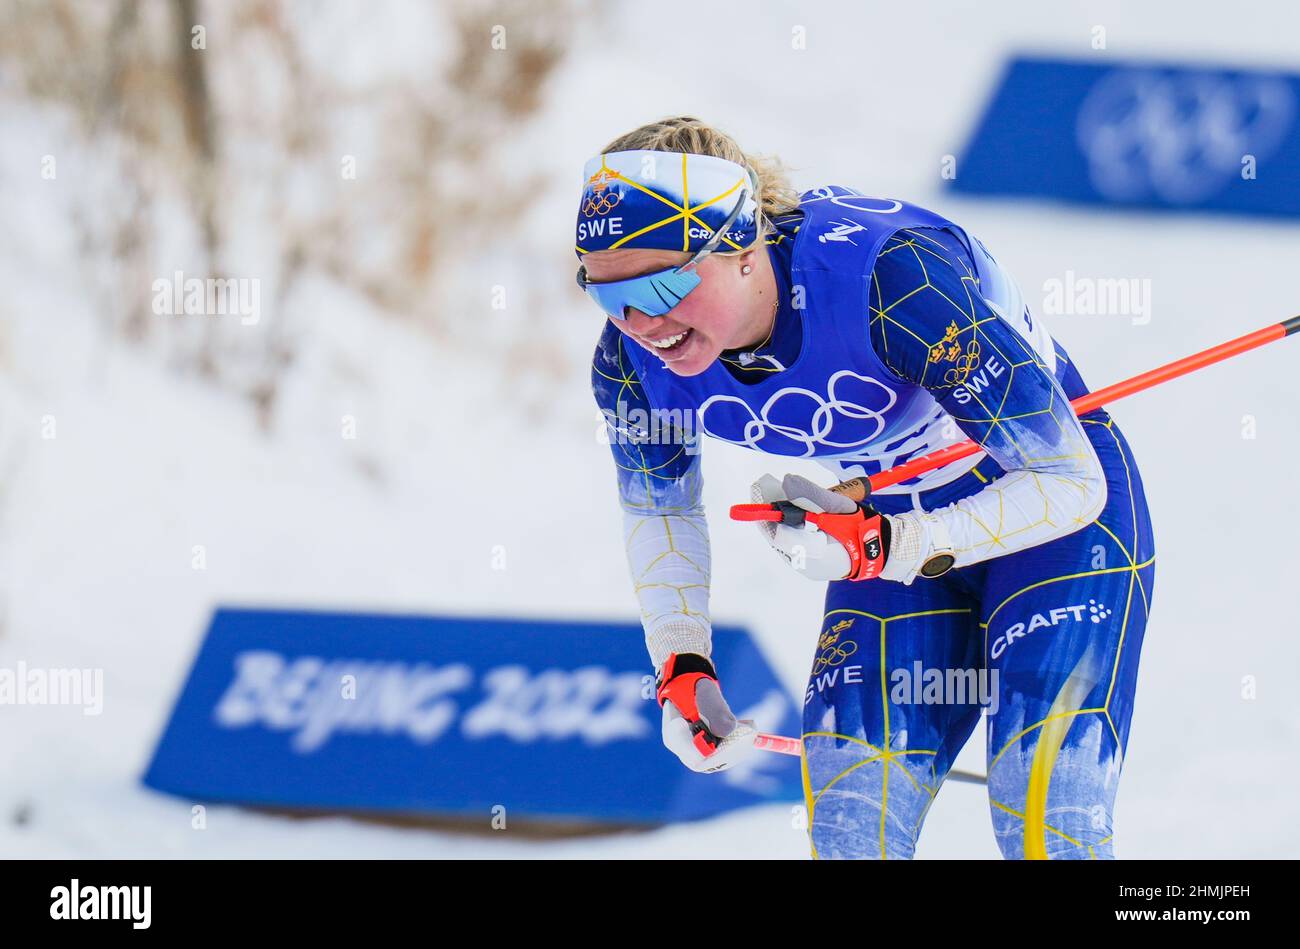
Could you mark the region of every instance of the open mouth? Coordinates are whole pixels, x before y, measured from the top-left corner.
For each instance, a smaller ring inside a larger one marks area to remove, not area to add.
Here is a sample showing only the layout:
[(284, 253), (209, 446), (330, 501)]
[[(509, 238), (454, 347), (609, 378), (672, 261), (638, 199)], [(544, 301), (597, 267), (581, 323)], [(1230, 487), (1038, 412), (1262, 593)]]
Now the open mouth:
[(681, 333), (655, 341), (646, 341), (653, 350), (660, 353), (670, 352), (681, 347), (692, 334), (693, 330), (689, 329)]

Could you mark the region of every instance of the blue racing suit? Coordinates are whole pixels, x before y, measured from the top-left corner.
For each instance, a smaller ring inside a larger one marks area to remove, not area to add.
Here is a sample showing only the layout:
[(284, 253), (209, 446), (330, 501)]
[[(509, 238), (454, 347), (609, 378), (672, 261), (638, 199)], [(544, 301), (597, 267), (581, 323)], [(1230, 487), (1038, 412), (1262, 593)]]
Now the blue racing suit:
[(888, 515), (919, 508), (945, 519), (957, 565), (938, 579), (831, 581), (803, 705), (804, 774), (812, 853), (820, 857), (909, 858), (933, 798), (982, 711), (988, 716), (988, 788), (994, 831), (1008, 858), (1107, 858), (1113, 856), (1111, 817), (1131, 717), (1140, 649), (1154, 583), (1154, 542), (1138, 467), (1123, 436), (1105, 410), (1075, 416), (1068, 402), (1089, 391), (1066, 352), (1034, 317), (1011, 280), (979, 241), (951, 221), (924, 209), (831, 185), (805, 193), (798, 211), (779, 218), (767, 244), (782, 298), (771, 336), (751, 351), (728, 352), (697, 377), (678, 377), (608, 324), (596, 351), (592, 379), (596, 399), (609, 421), (633, 573), (653, 658), (666, 649), (708, 651), (708, 547), (700, 496), (699, 437), (705, 434), (775, 455), (816, 458), (840, 478), (876, 473), (965, 437), (980, 443), (980, 453), (872, 495), (871, 504)]

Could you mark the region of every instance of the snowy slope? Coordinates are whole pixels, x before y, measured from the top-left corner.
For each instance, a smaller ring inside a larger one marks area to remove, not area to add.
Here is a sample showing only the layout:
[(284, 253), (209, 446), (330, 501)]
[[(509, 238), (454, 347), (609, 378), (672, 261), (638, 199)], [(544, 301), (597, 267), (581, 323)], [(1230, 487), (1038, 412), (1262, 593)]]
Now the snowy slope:
[[(0, 665), (102, 666), (107, 690), (103, 716), (56, 708), (0, 708), (0, 853), (15, 856), (804, 856), (807, 843), (783, 805), (650, 833), (544, 843), (372, 826), (345, 819), (295, 821), (215, 807), (206, 832), (191, 831), (189, 805), (145, 791), (137, 782), (215, 602), (603, 618), (635, 615), (619, 538), (614, 481), (586, 383), (598, 314), (572, 290), (568, 230), (581, 162), (623, 128), (662, 114), (688, 112), (718, 122), (755, 150), (782, 153), (803, 186), (833, 181), (931, 204), (969, 226), (1011, 268), (1034, 306), (1045, 280), (1076, 274), (1151, 278), (1154, 317), (1143, 327), (1121, 317), (1057, 317), (1048, 323), (1096, 387), (1300, 311), (1293, 274), (1300, 227), (1241, 221), (1211, 246), (1197, 217), (1154, 217), (953, 199), (939, 187), (941, 157), (957, 152), (1008, 50), (1045, 49), (1081, 56), (1165, 55), (1267, 65), (1292, 62), (1300, 10), (1226, 23), (1177, 4), (827, 4), (674, 3), (613, 5), (555, 82), (545, 127), (521, 130), (517, 154), (552, 173), (553, 186), (520, 214), (517, 235), (477, 254), (451, 307), (465, 314), (457, 340), (437, 342), (383, 318), (324, 278), (310, 279), (287, 305), (294, 314), (324, 314), (291, 373), (274, 433), (262, 433), (243, 404), (102, 335), (63, 215), (72, 196), (32, 181), (29, 168), (64, 135), (58, 117), (24, 107), (0, 108), (0, 198), (7, 224), (0, 251), (1, 562), (5, 566)], [(1156, 526), (1158, 580), (1116, 823), (1122, 857), (1280, 857), (1300, 854), (1300, 711), (1292, 681), (1300, 666), (1293, 574), (1300, 515), (1284, 500), (1296, 463), (1297, 342), (1276, 346), (1136, 398), (1113, 411), (1140, 460)], [(731, 446), (709, 443), (704, 467), (715, 549), (714, 614), (754, 629), (792, 694), (799, 694), (820, 617), (820, 589), (785, 572), (751, 531), (720, 516), (768, 463)], [(997, 856), (981, 788), (950, 784), (932, 807), (918, 854), (927, 858)], [(522, 521), (511, 509), (521, 470), (548, 504)], [(865, 87), (857, 76), (867, 58), (890, 66), (888, 86)], [(496, 283), (530, 305), (492, 311), (484, 288)], [(1106, 25), (1110, 51), (1091, 53), (1089, 28)], [(978, 734), (957, 766), (983, 770)], [(357, 417), (358, 439), (338, 438), (341, 415)], [(490, 551), (504, 544), (511, 568), (490, 570)], [(792, 26), (807, 27), (808, 49), (790, 49)], [(572, 521), (560, 512), (594, 508), (610, 516)], [(207, 548), (207, 570), (191, 569), (192, 546)], [(1258, 438), (1241, 438), (1242, 416), (1256, 416)], [(39, 437), (45, 415), (57, 418), (57, 439)], [(1257, 677), (1257, 698), (1241, 698), (1242, 677)]]

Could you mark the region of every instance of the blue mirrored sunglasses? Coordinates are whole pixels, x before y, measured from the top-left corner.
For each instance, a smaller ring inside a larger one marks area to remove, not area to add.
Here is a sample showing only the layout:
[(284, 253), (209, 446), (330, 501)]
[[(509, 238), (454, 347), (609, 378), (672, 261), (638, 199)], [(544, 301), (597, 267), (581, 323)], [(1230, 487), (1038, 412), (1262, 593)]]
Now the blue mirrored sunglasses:
[(742, 191), (739, 199), (725, 220), (705, 245), (681, 266), (613, 282), (593, 283), (587, 281), (585, 267), (580, 265), (577, 272), (577, 283), (612, 319), (624, 321), (629, 307), (654, 317), (665, 315), (702, 282), (695, 270), (696, 265), (706, 256), (714, 251), (739, 214), (750, 192)]
[(579, 267), (578, 284), (611, 318), (621, 321), (626, 319), (626, 309), (630, 307), (651, 316), (664, 316), (702, 281), (694, 271), (686, 271), (682, 268), (672, 268), (619, 281), (604, 283), (591, 283), (586, 281), (585, 268)]

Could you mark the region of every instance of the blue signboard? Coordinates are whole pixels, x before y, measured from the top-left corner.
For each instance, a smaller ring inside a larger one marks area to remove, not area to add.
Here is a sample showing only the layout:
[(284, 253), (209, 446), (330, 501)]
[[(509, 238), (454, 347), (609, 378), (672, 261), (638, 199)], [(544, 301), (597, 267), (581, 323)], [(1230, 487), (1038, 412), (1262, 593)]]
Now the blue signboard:
[(1105, 58), (1087, 62), (1025, 57), (1011, 61), (956, 168), (952, 188), (966, 193), (1034, 196), (1088, 203), (1143, 208), (1212, 210), (1265, 215), (1300, 216), (1300, 74), (1226, 69), (1184, 64), (1119, 63)]
[[(802, 797), (797, 758), (758, 751), (745, 766), (706, 776), (688, 771), (663, 745), (641, 628), (632, 624), (221, 609), (216, 614), (144, 779), (148, 786), (199, 801), (226, 801), (279, 807), (459, 816), (486, 821), (499, 805), (513, 818), (655, 823), (706, 817), (749, 804)], [(714, 627), (714, 655), (737, 717), (754, 718), (761, 730), (798, 735), (796, 707), (745, 630)]]

